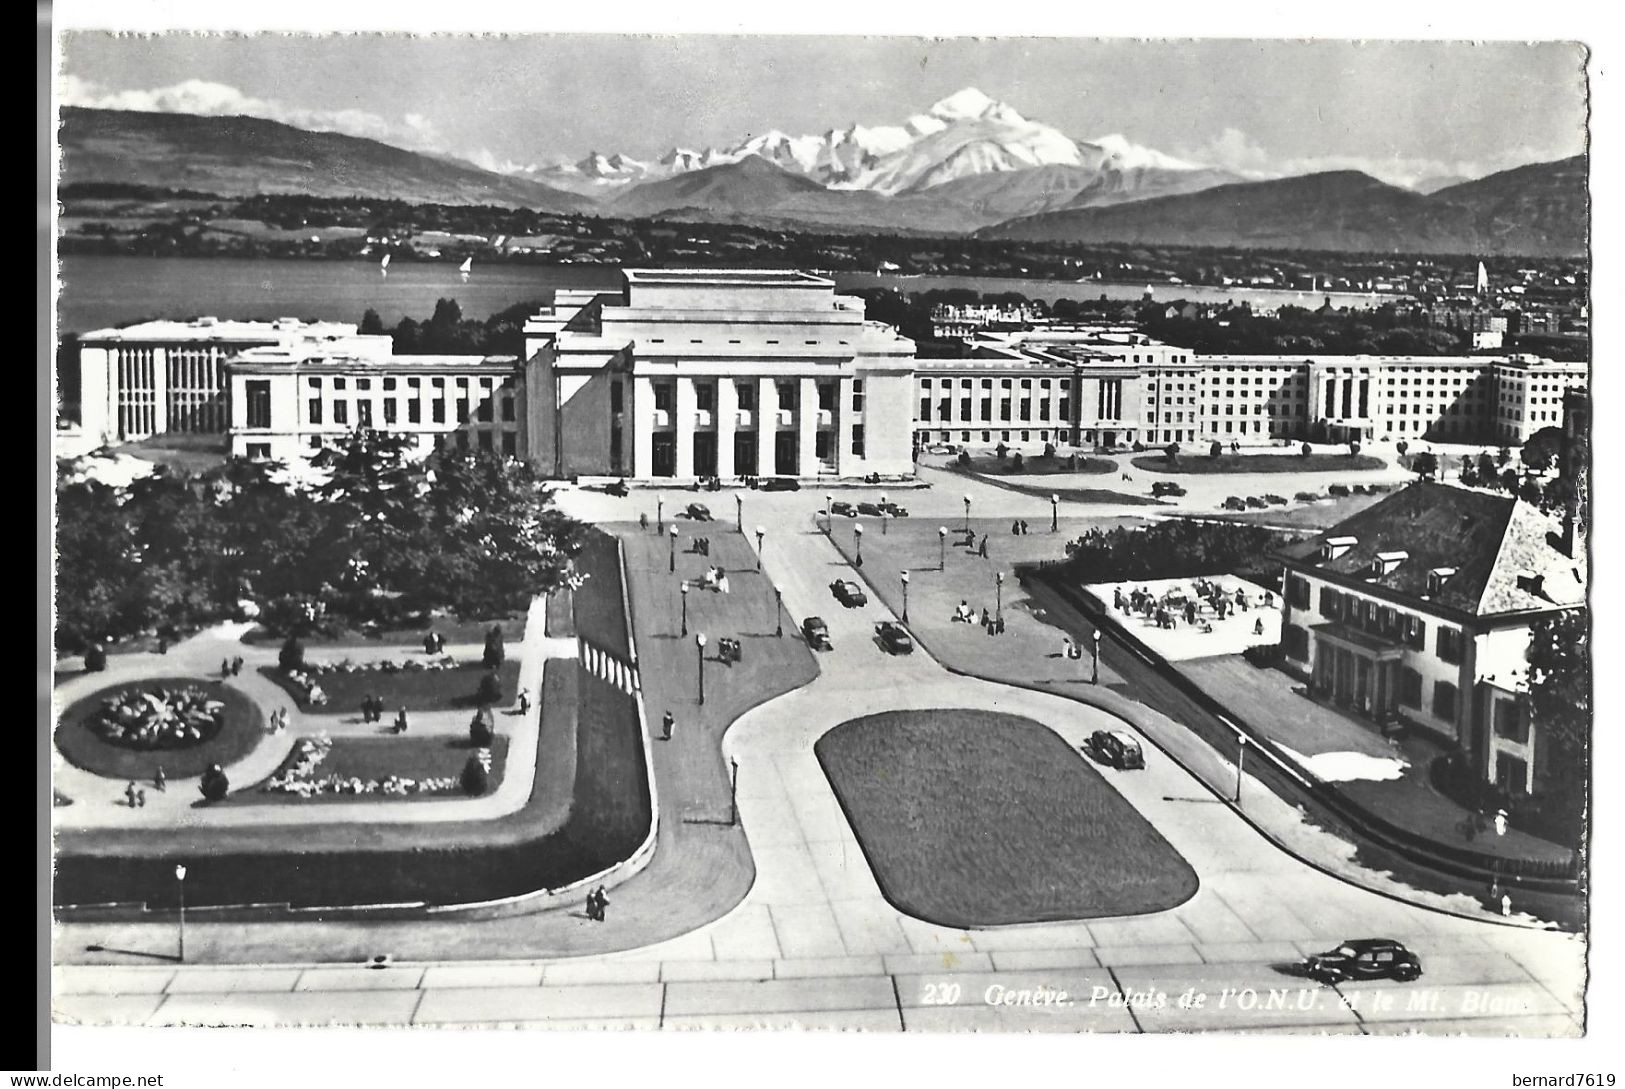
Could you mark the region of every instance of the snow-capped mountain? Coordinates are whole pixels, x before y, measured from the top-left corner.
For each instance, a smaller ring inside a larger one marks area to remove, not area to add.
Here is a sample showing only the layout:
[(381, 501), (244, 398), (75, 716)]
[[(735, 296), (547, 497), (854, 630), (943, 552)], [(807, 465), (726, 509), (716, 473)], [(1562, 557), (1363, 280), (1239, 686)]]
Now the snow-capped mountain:
[(774, 129), (742, 139), (731, 146), (699, 150), (675, 147), (651, 164), (618, 155), (604, 156), (595, 152), (576, 163), (527, 169), (537, 180), (583, 192), (608, 195), (625, 186), (736, 162), (755, 157), (833, 189), (865, 190), (888, 195), (921, 191), (947, 182), (975, 176), (1055, 165), (1092, 169), (1192, 171), (1201, 167), (1135, 144), (1116, 134), (1085, 142), (1076, 141), (1051, 126), (1025, 118), (1012, 107), (970, 87), (942, 99), (899, 125), (871, 126), (856, 124), (815, 135), (796, 136)]

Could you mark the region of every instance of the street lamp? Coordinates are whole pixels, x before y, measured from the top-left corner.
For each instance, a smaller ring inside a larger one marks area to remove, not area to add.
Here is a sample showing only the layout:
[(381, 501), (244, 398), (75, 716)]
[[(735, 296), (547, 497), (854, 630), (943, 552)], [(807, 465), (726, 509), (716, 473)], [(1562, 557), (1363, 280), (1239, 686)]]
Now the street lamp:
[(185, 865), (177, 864), (174, 869), (177, 885), (179, 900), (179, 940), (178, 961), (185, 963), (185, 915), (184, 882), (187, 872)]
[(686, 618), (687, 604), (687, 599), (689, 591), (689, 587), (688, 583), (685, 579), (680, 585), (681, 615), (681, 625), (680, 636), (686, 637), (688, 633)]
[(1057, 494), (1051, 494), (1050, 499), (1052, 507), (1052, 518), (1051, 533), (1058, 532), (1058, 506), (1059, 498)]
[(910, 576), (908, 570), (903, 570), (900, 575), (903, 599), (903, 606), (901, 619), (905, 626), (908, 622), (908, 592), (910, 580)]
[(758, 547), (757, 564), (757, 571), (759, 574), (762, 570), (762, 554), (765, 531), (764, 527), (759, 526), (754, 529)]
[(1005, 577), (1003, 571), (999, 571), (996, 574), (996, 611), (995, 621), (1002, 621), (1002, 585)]
[(882, 519), (882, 528), (883, 536), (887, 535), (887, 528), (889, 524), (890, 514), (888, 510), (882, 507), (881, 517)]
[(736, 759), (730, 757), (730, 826), (737, 824), (737, 790), (738, 768)]
[(657, 522), (656, 529), (658, 533), (663, 531), (663, 499), (657, 498)]
[(832, 534), (832, 515), (831, 511), (832, 503), (832, 495), (826, 494), (824, 498), (825, 502), (824, 516), (826, 535)]
[(854, 525), (855, 555), (854, 566), (861, 568), (863, 561), (862, 562), (861, 546), (863, 531), (862, 525)]
[(1098, 684), (1098, 671), (1100, 651), (1101, 632), (1098, 627), (1092, 630), (1092, 661), (1091, 684)]
[(743, 533), (742, 508), (742, 495), (735, 492), (736, 510), (736, 519), (738, 532)]
[(1238, 744), (1237, 773), (1234, 801), (1239, 806), (1241, 799), (1241, 795), (1245, 754), (1247, 742), (1246, 736), (1238, 732), (1237, 736)]
[(777, 585), (774, 586), (775, 602), (776, 636), (782, 638), (783, 632), (782, 589)]
[(945, 558), (946, 540), (948, 533), (946, 527), (939, 527), (939, 571), (945, 571)]
[(707, 643), (707, 639), (704, 633), (696, 633), (695, 640), (697, 651), (698, 675), (698, 702), (701, 706), (705, 703), (704, 684), (704, 650)]
[(972, 497), (968, 494), (963, 497), (963, 501), (965, 510), (965, 519), (964, 530), (968, 533), (970, 529), (969, 523), (972, 501)]
[(669, 547), (670, 559), (669, 568), (670, 572), (675, 573), (675, 546), (678, 535), (678, 527), (674, 524), (669, 530)]

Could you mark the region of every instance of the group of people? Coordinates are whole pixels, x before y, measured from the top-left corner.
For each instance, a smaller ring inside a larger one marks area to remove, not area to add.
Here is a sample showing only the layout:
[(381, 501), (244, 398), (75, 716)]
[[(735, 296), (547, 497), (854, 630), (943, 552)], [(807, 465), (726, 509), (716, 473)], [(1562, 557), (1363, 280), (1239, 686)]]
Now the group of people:
[(1029, 532), (1028, 523), (1024, 520), (1018, 520), (1013, 522), (1011, 531), (1013, 535), (1025, 535)]
[[(1198, 577), (1193, 583), (1194, 597), (1173, 590), (1159, 598), (1144, 587), (1135, 588), (1126, 596), (1120, 587), (1113, 590), (1114, 607), (1120, 611), (1139, 615), (1154, 622), (1159, 629), (1176, 629), (1182, 616), (1186, 624), (1199, 627), (1206, 634), (1214, 631), (1213, 623), (1205, 614), (1210, 611), (1213, 618), (1221, 622), (1238, 611), (1250, 611), (1252, 605), (1244, 586), (1230, 592), (1217, 583)], [(1254, 635), (1261, 636), (1265, 633), (1263, 618), (1257, 617), (1253, 629)], [(1273, 594), (1265, 590), (1262, 605), (1266, 608), (1273, 606)]]
[(221, 674), (222, 678), (231, 677), (239, 675), (244, 665), (244, 658), (240, 656), (229, 659), (222, 659), (221, 668)]
[[(1004, 634), (1005, 629), (1005, 623), (1002, 616), (994, 617), (984, 606), (981, 611), (979, 622), (988, 635)], [(952, 617), (953, 622), (973, 623), (978, 622), (976, 610), (968, 605), (967, 601), (963, 599), (956, 608)]]
[(269, 720), (269, 733), (278, 734), (285, 732), (288, 726), (288, 718), (289, 712), (287, 707), (283, 706), (271, 713)]
[(701, 580), (702, 587), (711, 590), (723, 593), (730, 593), (729, 582), (725, 570), (719, 566), (707, 567), (707, 569)]
[(600, 922), (605, 921), (605, 909), (609, 902), (603, 885), (589, 892), (586, 901), (586, 910), (587, 916), (590, 920)]
[[(961, 542), (961, 546), (976, 552), (982, 558), (988, 558), (988, 535), (984, 533), (979, 542), (975, 530), (966, 530), (964, 538)], [(1018, 527), (1022, 524), (1018, 522), (1013, 526), (1012, 533), (1019, 532)]]
[[(381, 722), (385, 708), (383, 699), (375, 694), (370, 694), (363, 699), (361, 706), (364, 723)], [(405, 734), (408, 729), (408, 716), (404, 705), (399, 708), (391, 731), (397, 734)]]
[[(127, 785), (125, 792), (126, 803), (129, 808), (145, 807), (146, 802), (146, 790), (137, 788), (135, 781), (131, 780)], [(165, 789), (162, 770), (160, 766), (155, 776), (155, 782), (160, 790)]]
[(694, 538), (693, 551), (697, 554), (709, 556), (711, 543), (708, 536), (701, 536)]

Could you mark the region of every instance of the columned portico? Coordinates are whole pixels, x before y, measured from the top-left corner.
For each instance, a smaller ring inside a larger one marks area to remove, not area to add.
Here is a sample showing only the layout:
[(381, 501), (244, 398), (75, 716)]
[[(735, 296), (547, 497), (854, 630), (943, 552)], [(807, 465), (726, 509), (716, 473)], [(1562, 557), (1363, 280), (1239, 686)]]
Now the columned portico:
[(770, 475), (774, 472), (778, 411), (776, 382), (772, 379), (764, 377), (758, 380), (757, 404), (758, 408), (758, 427), (757, 431), (758, 451), (758, 462), (757, 475)]
[(1403, 647), (1354, 628), (1333, 622), (1313, 626), (1315, 641), (1312, 687), (1316, 695), (1370, 718), (1381, 727), (1396, 719), (1399, 665), (1405, 655)]
[(856, 422), (853, 409), (854, 387), (854, 379), (848, 375), (839, 380), (835, 417), (837, 429), (835, 435), (836, 448), (832, 457), (839, 473), (845, 473), (849, 465), (853, 464), (854, 457), (852, 453), (853, 427)]
[(653, 467), (652, 447), (655, 418), (655, 405), (653, 383), (649, 377), (639, 375), (633, 379), (633, 463), (632, 474), (636, 477), (648, 477), (652, 475)]
[(676, 463), (675, 476), (679, 478), (690, 478), (695, 475), (694, 462), (694, 438), (696, 427), (696, 404), (695, 379), (688, 377), (679, 377), (676, 381), (675, 411), (676, 437)]
[(819, 464), (816, 454), (816, 437), (819, 419), (819, 404), (816, 378), (802, 377), (799, 381), (797, 413), (797, 472), (805, 477), (817, 474)]

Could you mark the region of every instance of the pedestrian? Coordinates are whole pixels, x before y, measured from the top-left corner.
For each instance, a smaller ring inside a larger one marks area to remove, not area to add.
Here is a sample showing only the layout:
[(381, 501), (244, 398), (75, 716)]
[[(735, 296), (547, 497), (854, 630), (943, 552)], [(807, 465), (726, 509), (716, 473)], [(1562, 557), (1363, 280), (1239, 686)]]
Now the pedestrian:
[(593, 921), (602, 921), (599, 910), (598, 895), (597, 890), (590, 890), (586, 898), (585, 908), (587, 917)]
[(987, 536), (984, 534), (981, 540), (979, 548), (979, 556), (986, 559), (988, 555)]
[(530, 703), (528, 688), (522, 688), (519, 693), (518, 699), (521, 715), (528, 714)]
[(1011, 531), (1012, 535), (1019, 535), (1021, 531), (1019, 520), (1012, 523), (1012, 527)]
[(230, 677), (230, 663), (228, 659), (223, 658), (221, 664), (221, 678)]
[(136, 805), (139, 807), (144, 807), (146, 803), (146, 791), (142, 789), (137, 791), (136, 798)]
[(1254, 636), (1264, 636), (1264, 625), (1261, 617), (1255, 620), (1253, 632)]
[(238, 656), (232, 660), (231, 671), (233, 676), (239, 675), (244, 664), (244, 657)]
[(982, 610), (980, 622), (983, 627), (987, 628), (991, 626), (991, 618), (989, 613), (985, 606)]
[(1005, 630), (1005, 622), (1002, 617), (996, 619), (995, 624), (998, 634), (1003, 634)]
[(1497, 811), (1493, 822), (1497, 836), (1505, 836), (1508, 822), (1508, 812), (1503, 808)]
[(424, 654), (431, 655), (435, 653), (435, 636), (432, 630), (426, 634), (423, 642)]
[(135, 808), (137, 804), (137, 789), (134, 781), (132, 779), (127, 785), (125, 792), (124, 791), (128, 807)]
[(1510, 896), (1503, 892), (1500, 898), (1501, 914), (1505, 917), (1510, 917), (1511, 911), (1511, 905)]
[(168, 650), (169, 642), (167, 636), (163, 634), (159, 634), (157, 638), (157, 649), (159, 654), (166, 655)]
[(407, 710), (403, 704), (399, 710), (395, 722), (395, 733), (400, 734), (405, 734), (408, 729), (408, 719)]
[(647, 530), (649, 522), (646, 512), (640, 512), (639, 517), (639, 525), (641, 530)]
[(663, 731), (662, 740), (667, 741), (671, 740), (675, 721), (673, 713), (668, 709), (664, 714), (662, 720), (662, 729)]
[(603, 886), (601, 886), (596, 890), (597, 908), (597, 921), (601, 922), (605, 921), (605, 909), (609, 902)]
[(154, 786), (159, 791), (166, 791), (167, 778), (162, 765), (158, 765), (155, 770), (154, 777)]
[(1029, 532), (1029, 524), (1026, 520), (1022, 520), (1020, 523), (1022, 535), (1027, 535)]

